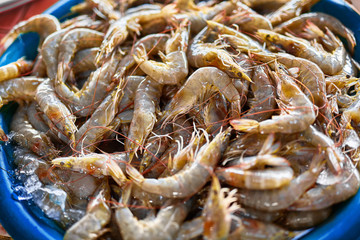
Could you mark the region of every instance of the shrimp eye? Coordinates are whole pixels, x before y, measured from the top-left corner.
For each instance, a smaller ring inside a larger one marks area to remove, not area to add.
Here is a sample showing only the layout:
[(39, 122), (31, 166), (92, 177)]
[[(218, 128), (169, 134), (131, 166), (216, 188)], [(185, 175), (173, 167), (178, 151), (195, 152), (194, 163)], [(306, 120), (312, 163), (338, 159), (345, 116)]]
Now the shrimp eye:
[(347, 73), (346, 78), (350, 78), (350, 74), (349, 76)]

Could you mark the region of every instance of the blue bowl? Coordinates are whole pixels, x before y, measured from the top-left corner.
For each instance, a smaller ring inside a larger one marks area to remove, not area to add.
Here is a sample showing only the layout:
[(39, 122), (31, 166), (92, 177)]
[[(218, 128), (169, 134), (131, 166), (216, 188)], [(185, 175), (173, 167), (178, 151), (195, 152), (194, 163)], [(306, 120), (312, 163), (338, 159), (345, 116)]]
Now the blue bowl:
[[(10, 144), (2, 144), (0, 147), (0, 177), (0, 221), (8, 233), (16, 240), (30, 239), (35, 240), (41, 240), (45, 239), (54, 240), (59, 240), (63, 238), (64, 231), (57, 226), (53, 221), (49, 219), (35, 206), (28, 202), (23, 201), (19, 201), (14, 193), (15, 179), (12, 162), (12, 150)], [(332, 215), (327, 221), (313, 229), (308, 230), (306, 234), (300, 239), (308, 240), (315, 239), (319, 240), (354, 239), (360, 239), (360, 219), (357, 215), (360, 210), (360, 193), (338, 206)], [(360, 43), (360, 15), (355, 11), (343, 0), (322, 0), (312, 8), (312, 11), (323, 12), (331, 15), (339, 19), (349, 28), (354, 32), (357, 42)], [(36, 34), (25, 34), (18, 38), (3, 55), (0, 59), (0, 66), (7, 64), (25, 56), (29, 59), (34, 59), (37, 53), (38, 38)], [(52, 14), (61, 20), (69, 16), (71, 6), (81, 2), (84, 0), (61, 0), (44, 13)], [(8, 126), (15, 108), (10, 104), (1, 109), (0, 114), (0, 124), (7, 133), (8, 131)], [(360, 63), (360, 47), (356, 47), (354, 57)]]

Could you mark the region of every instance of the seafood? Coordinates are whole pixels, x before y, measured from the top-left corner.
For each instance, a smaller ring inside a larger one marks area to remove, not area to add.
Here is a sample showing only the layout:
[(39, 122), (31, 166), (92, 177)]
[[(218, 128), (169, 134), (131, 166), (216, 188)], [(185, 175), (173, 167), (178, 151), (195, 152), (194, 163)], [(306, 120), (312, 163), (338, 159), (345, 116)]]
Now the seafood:
[(284, 109), (281, 115), (273, 115), (271, 119), (258, 122), (254, 120), (246, 119), (231, 120), (230, 123), (236, 130), (248, 132), (269, 133), (275, 132), (288, 133), (293, 133), (302, 131), (306, 129), (314, 122), (316, 117), (315, 108), (316, 108), (310, 100), (300, 89), (296, 84), (293, 79), (282, 70), (278, 69), (278, 74), (273, 75), (278, 83), (277, 93), (279, 97), (278, 105)]
[(62, 23), (49, 15), (39, 15), (17, 25), (0, 43), (0, 52), (5, 51), (20, 33), (39, 32), (40, 40), (37, 56), (27, 56), (8, 62), (9, 50), (0, 58), (0, 62), (8, 64), (0, 68), (0, 107), (7, 104), (1, 111), (0, 122), (11, 123), (0, 130), (0, 140), (14, 143), (15, 178), (21, 182), (12, 189), (17, 200), (30, 199), (65, 232), (64, 239), (292, 239), (329, 218), (338, 203), (345, 201), (357, 193), (360, 185), (359, 162), (360, 157), (359, 110), (360, 82), (358, 76), (360, 65), (351, 55), (356, 43), (353, 33), (335, 18), (322, 13), (305, 13), (319, 0), (243, 0), (208, 1), (198, 0), (123, 0), (86, 0), (72, 8), (72, 14)]
[(23, 57), (15, 62), (8, 64), (4, 66), (0, 67), (0, 82), (3, 81), (19, 77), (23, 74), (29, 73), (32, 68), (32, 62), (24, 60)]
[(183, 198), (188, 197), (194, 194), (203, 186), (204, 186), (209, 179), (214, 167), (220, 158), (229, 137), (229, 130), (226, 130), (216, 136), (211, 142), (204, 145), (199, 151), (195, 157), (194, 162), (187, 168), (179, 172), (172, 176), (156, 179), (146, 179), (134, 168), (130, 166), (127, 166), (127, 172), (136, 185), (145, 191), (158, 194), (170, 198)]
[(43, 42), (46, 38), (48, 36), (54, 32), (60, 30), (60, 24), (57, 18), (51, 15), (47, 14), (39, 14), (41, 15), (36, 15), (32, 17), (27, 20), (21, 22), (14, 26), (11, 31), (6, 34), (0, 41), (0, 57), (4, 53), (6, 49), (10, 46), (21, 33), (33, 32), (37, 32), (40, 36), (40, 41), (39, 45), (41, 46)]

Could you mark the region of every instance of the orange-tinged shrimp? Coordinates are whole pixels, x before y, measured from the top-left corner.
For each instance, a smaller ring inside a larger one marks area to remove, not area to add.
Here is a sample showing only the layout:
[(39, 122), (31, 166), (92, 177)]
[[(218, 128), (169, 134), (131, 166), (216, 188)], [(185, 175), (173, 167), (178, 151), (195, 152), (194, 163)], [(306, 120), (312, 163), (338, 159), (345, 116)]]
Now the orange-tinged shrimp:
[(6, 49), (10, 46), (21, 33), (33, 32), (37, 32), (40, 36), (40, 48), (43, 42), (46, 38), (48, 36), (54, 32), (60, 30), (60, 24), (57, 18), (51, 15), (47, 14), (39, 14), (41, 15), (36, 15), (26, 20), (19, 23), (12, 28), (12, 30), (3, 37), (0, 42), (0, 57)]
[(33, 64), (31, 61), (27, 61), (22, 58), (14, 62), (10, 63), (4, 66), (1, 66), (0, 69), (0, 82), (3, 81), (18, 77), (19, 77), (23, 74), (29, 73), (31, 71)]

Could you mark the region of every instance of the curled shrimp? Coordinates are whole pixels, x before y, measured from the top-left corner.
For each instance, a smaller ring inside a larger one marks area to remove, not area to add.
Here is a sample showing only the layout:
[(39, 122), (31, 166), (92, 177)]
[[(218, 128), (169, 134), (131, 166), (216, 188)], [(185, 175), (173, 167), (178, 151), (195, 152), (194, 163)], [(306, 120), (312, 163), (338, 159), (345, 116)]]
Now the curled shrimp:
[[(238, 220), (238, 224), (241, 224), (241, 220), (231, 214), (240, 208), (236, 203), (237, 199), (235, 196), (236, 190), (231, 191), (226, 188), (221, 188), (219, 181), (216, 176), (214, 176), (212, 182), (211, 188), (202, 213), (203, 221), (203, 227), (204, 231), (203, 234), (205, 239), (227, 239), (230, 233), (231, 222), (232, 218)], [(225, 193), (227, 195), (225, 198)]]
[(231, 80), (226, 73), (214, 67), (204, 67), (195, 71), (188, 79), (185, 83), (175, 95), (171, 101), (166, 108), (165, 111), (164, 117), (168, 120), (172, 119), (181, 113), (185, 113), (190, 110), (201, 97), (200, 90), (202, 94), (210, 88), (213, 87), (218, 91), (225, 96), (227, 100), (231, 103), (231, 107), (234, 112), (239, 112), (240, 104), (240, 96), (237, 90), (233, 85)]
[(293, 79), (282, 71), (278, 70), (279, 74), (274, 75), (278, 83), (277, 91), (279, 98), (278, 104), (283, 108), (281, 115), (273, 115), (271, 119), (258, 122), (254, 120), (246, 119), (239, 119), (231, 120), (230, 123), (236, 130), (248, 132), (265, 133), (279, 132), (284, 133), (292, 133), (304, 131), (306, 129), (316, 120), (316, 114), (315, 110), (316, 108), (310, 100), (301, 90), (296, 84)]
[(328, 208), (324, 209), (311, 211), (287, 211), (283, 218), (280, 222), (283, 225), (288, 229), (293, 230), (302, 230), (310, 228), (320, 224), (321, 223), (328, 219), (332, 212), (332, 208)]
[(119, 164), (121, 162), (127, 162), (126, 158), (124, 158), (124, 154), (114, 154), (110, 155), (104, 154), (97, 154), (94, 153), (82, 156), (75, 157), (77, 156), (63, 157), (56, 158), (51, 161), (54, 166), (68, 168), (74, 171), (85, 172), (92, 175), (96, 177), (111, 176), (114, 180), (120, 186), (122, 186), (128, 181), (121, 168)]
[(322, 153), (317, 153), (313, 158), (309, 169), (292, 180), (289, 184), (278, 189), (268, 190), (267, 191), (261, 190), (253, 190), (239, 189), (237, 196), (238, 200), (240, 203), (253, 208), (266, 211), (275, 211), (287, 208), (293, 203), (300, 198), (303, 193), (311, 186), (315, 183), (318, 176), (321, 170), (322, 163), (323, 157)]
[(360, 179), (359, 172), (353, 164), (351, 160), (346, 156), (343, 167), (339, 174), (339, 181), (333, 184), (329, 185), (317, 185), (306, 192), (296, 201), (288, 208), (296, 211), (310, 211), (315, 210), (324, 209), (351, 197), (356, 194), (359, 188), (360, 184)]
[(188, 64), (186, 56), (186, 52), (189, 35), (188, 25), (188, 21), (184, 20), (180, 25), (173, 37), (168, 40), (166, 48), (166, 55), (159, 53), (159, 55), (162, 59), (164, 63), (157, 62), (152, 60), (148, 60), (147, 54), (145, 49), (140, 46), (135, 50), (136, 54), (134, 56), (135, 61), (139, 64), (140, 69), (147, 74), (153, 79), (158, 82), (162, 84), (178, 84), (182, 82), (188, 74)]
[(97, 69), (95, 63), (95, 59), (96, 55), (99, 50), (99, 48), (95, 47), (93, 48), (88, 48), (77, 52), (73, 60), (73, 67), (72, 69), (75, 74), (91, 70), (91, 71), (95, 71)]
[(275, 26), (283, 22), (295, 17), (299, 16), (304, 10), (308, 9), (313, 5), (319, 1), (320, 0), (293, 0), (286, 2), (284, 5), (274, 12), (268, 15), (267, 18), (269, 19), (273, 26)]
[(143, 190), (147, 192), (154, 193), (170, 198), (183, 198), (191, 196), (204, 186), (209, 179), (212, 172), (215, 166), (221, 157), (221, 155), (228, 141), (230, 129), (218, 134), (212, 141), (204, 145), (199, 151), (195, 157), (194, 162), (187, 168), (179, 172), (172, 176), (157, 179), (145, 178), (132, 166), (127, 166), (127, 172), (132, 180), (137, 185)]
[(64, 240), (83, 239), (96, 239), (108, 230), (103, 228), (110, 222), (111, 218), (111, 209), (107, 201), (111, 200), (110, 199), (110, 188), (106, 179), (98, 188), (93, 199), (88, 204), (85, 216), (84, 216), (67, 230), (64, 236)]
[(29, 73), (32, 68), (33, 65), (32, 62), (24, 60), (22, 57), (21, 59), (20, 59), (16, 61), (0, 67), (0, 82), (3, 81), (18, 77), (19, 77), (23, 74)]
[(22, 147), (27, 148), (31, 150), (35, 153), (41, 156), (44, 156), (50, 159), (55, 158), (58, 154), (58, 152), (48, 136), (44, 133), (37, 130), (32, 126), (28, 120), (27, 113), (27, 106), (20, 106), (14, 116), (10, 127), (14, 133), (13, 139)]
[(194, 37), (189, 47), (187, 52), (189, 63), (192, 66), (197, 68), (209, 66), (214, 66), (227, 73), (230, 77), (241, 78), (241, 77), (251, 82), (251, 80), (244, 71), (234, 60), (229, 53), (213, 43), (205, 43), (203, 42), (211, 29), (206, 27)]
[(257, 34), (260, 38), (269, 43), (274, 44), (280, 45), (285, 51), (298, 57), (304, 58), (309, 60), (317, 64), (325, 74), (333, 75), (339, 72), (344, 67), (346, 58), (346, 52), (345, 48), (340, 40), (329, 31), (327, 33), (331, 40), (335, 45), (335, 49), (330, 53), (324, 50), (323, 48), (316, 46), (315, 47), (305, 40), (294, 39), (293, 37), (290, 37), (266, 30), (258, 30)]
[(103, 40), (104, 34), (97, 31), (84, 28), (78, 28), (70, 31), (65, 34), (62, 38), (59, 44), (58, 64), (57, 73), (57, 80), (60, 81), (65, 82), (70, 74), (71, 70), (71, 62), (76, 52), (82, 49), (94, 47), (99, 47)]
[(47, 14), (39, 14), (41, 15), (36, 15), (32, 17), (25, 21), (23, 21), (14, 26), (11, 31), (2, 38), (0, 42), (0, 57), (4, 52), (15, 40), (21, 33), (34, 32), (39, 33), (40, 37), (40, 44), (39, 42), (40, 47), (47, 36), (56, 31), (60, 30), (60, 24), (57, 18), (51, 15)]
[(46, 80), (39, 85), (36, 90), (35, 97), (36, 101), (37, 101), (42, 112), (44, 112), (57, 129), (59, 129), (70, 141), (75, 142), (75, 133), (77, 130), (75, 123), (75, 117), (70, 111), (60, 100), (57, 96), (52, 85), (51, 84), (50, 80)]
[(157, 215), (154, 219), (150, 219), (138, 220), (133, 214), (127, 206), (128, 199), (130, 194), (125, 192), (130, 191), (126, 189), (121, 200), (122, 205), (117, 208), (115, 214), (115, 218), (120, 230), (122, 236), (124, 240), (137, 239), (142, 239), (146, 238), (163, 240), (168, 239), (173, 239), (177, 232), (179, 231), (181, 223), (183, 222), (187, 215), (189, 210), (189, 203), (184, 203), (180, 202), (172, 205), (166, 205), (161, 208)]
[(347, 39), (348, 46), (351, 53), (353, 53), (356, 42), (355, 38), (352, 32), (347, 28), (337, 19), (327, 14), (323, 13), (320, 13), (309, 13), (303, 14), (286, 22), (283, 23), (275, 28), (274, 31), (283, 34), (288, 31), (295, 31), (303, 28), (305, 24), (309, 21), (316, 25), (324, 30), (326, 28), (334, 33), (339, 35)]
[(140, 83), (135, 96), (134, 114), (131, 123), (129, 131), (128, 136), (125, 142), (125, 149), (132, 152), (130, 159), (132, 159), (133, 154), (135, 154), (141, 145), (142, 146), (144, 144), (147, 137), (150, 133), (155, 125), (156, 119), (156, 113), (158, 108), (163, 86), (152, 79), (152, 78), (148, 77)]
[(160, 10), (151, 10), (138, 12), (125, 16), (114, 22), (110, 26), (104, 38), (106, 40), (101, 43), (100, 50), (96, 59), (96, 63), (98, 64), (103, 61), (108, 57), (109, 57), (116, 46), (121, 45), (125, 41), (129, 34), (129, 31), (134, 32), (139, 35), (141, 27), (140, 23), (152, 21), (154, 19), (162, 18), (166, 18), (172, 14), (173, 10), (168, 8), (164, 8)]
[(112, 57), (100, 67), (90, 74), (89, 78), (87, 80), (80, 90), (75, 92), (60, 79), (58, 78), (55, 79), (54, 84), (55, 89), (58, 94), (74, 113), (75, 115), (85, 117), (83, 116), (88, 116), (98, 107), (105, 96), (115, 85), (111, 85), (114, 75), (116, 71), (122, 55), (118, 53), (114, 53)]

